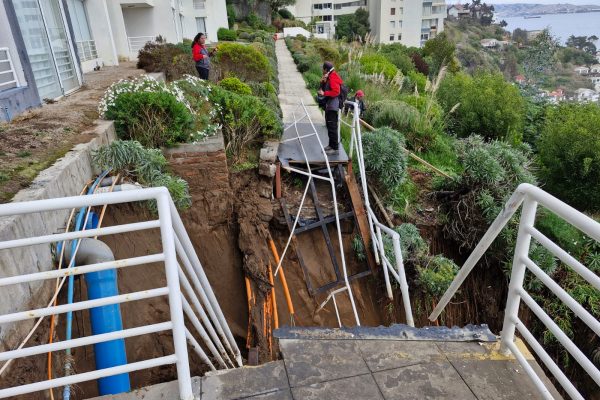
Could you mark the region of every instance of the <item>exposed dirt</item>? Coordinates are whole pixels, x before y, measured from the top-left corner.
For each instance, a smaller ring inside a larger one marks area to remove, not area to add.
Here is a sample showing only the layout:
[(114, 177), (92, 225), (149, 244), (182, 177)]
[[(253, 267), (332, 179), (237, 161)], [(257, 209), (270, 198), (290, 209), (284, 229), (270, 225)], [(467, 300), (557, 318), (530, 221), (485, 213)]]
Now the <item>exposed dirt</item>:
[(87, 73), (84, 77), (85, 83), (80, 90), (53, 103), (21, 114), (8, 123), (0, 123), (0, 203), (9, 201), (21, 189), (27, 187), (40, 171), (48, 167), (77, 144), (90, 141), (91, 136), (83, 134), (93, 126), (93, 121), (98, 118), (97, 108), (99, 100), (108, 86), (117, 80), (142, 73), (144, 71), (136, 69), (134, 62), (123, 62), (119, 67), (106, 67), (100, 71)]

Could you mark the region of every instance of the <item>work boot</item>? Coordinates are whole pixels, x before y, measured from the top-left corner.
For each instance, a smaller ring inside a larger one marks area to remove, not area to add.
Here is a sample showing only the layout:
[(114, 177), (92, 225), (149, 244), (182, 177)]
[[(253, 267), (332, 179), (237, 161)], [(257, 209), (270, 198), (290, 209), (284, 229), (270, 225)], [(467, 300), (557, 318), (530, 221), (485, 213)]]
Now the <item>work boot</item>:
[(338, 149), (334, 149), (328, 146), (325, 149), (325, 153), (328, 155), (337, 155), (339, 154), (339, 150)]

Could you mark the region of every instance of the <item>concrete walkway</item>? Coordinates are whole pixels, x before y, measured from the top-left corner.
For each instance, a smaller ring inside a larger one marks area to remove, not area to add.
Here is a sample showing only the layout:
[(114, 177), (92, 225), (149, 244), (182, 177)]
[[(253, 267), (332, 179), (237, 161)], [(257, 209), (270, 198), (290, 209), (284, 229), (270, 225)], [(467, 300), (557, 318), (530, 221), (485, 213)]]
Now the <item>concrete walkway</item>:
[(276, 42), (276, 55), (278, 62), (278, 75), (280, 87), (280, 91), (278, 96), (283, 115), (283, 121), (285, 125), (294, 122), (294, 111), (297, 119), (299, 118), (305, 113), (299, 106), (301, 99), (307, 107), (310, 117), (315, 125), (324, 127), (325, 123), (323, 114), (319, 109), (309, 91), (302, 76), (298, 71), (290, 52), (287, 48), (284, 40), (281, 39)]

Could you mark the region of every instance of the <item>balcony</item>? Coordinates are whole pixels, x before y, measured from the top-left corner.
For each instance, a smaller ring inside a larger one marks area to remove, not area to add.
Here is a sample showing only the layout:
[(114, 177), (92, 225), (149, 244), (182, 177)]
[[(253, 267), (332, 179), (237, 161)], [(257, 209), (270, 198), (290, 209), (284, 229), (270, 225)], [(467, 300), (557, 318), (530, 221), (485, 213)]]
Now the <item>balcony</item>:
[(154, 7), (154, 0), (120, 0), (120, 3), (122, 7), (132, 8), (139, 7)]

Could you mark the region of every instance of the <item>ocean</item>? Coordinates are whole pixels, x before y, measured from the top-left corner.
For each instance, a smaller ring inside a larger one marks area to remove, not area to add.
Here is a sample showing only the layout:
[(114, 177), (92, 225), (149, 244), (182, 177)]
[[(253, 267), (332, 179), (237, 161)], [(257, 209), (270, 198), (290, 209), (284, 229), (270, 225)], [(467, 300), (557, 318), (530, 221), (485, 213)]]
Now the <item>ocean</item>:
[[(540, 30), (545, 28), (549, 28), (553, 36), (558, 37), (561, 43), (564, 44), (569, 36), (573, 35), (578, 36), (584, 36), (588, 37), (594, 35), (600, 38), (600, 12), (593, 12), (589, 13), (551, 14), (541, 15), (540, 18), (508, 17), (507, 18), (497, 17), (498, 22), (503, 19), (508, 23), (506, 29), (512, 32), (514, 29), (519, 28), (527, 30)], [(597, 47), (600, 42), (596, 42)]]

